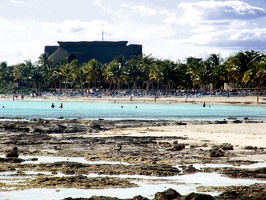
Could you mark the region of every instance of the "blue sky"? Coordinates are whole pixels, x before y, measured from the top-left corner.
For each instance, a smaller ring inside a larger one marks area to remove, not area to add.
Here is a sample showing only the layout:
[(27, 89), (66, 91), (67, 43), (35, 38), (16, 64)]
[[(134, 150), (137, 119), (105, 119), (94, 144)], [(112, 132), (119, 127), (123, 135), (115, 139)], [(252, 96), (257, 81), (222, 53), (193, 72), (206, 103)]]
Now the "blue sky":
[(149, 0), (38, 0), (0, 0), (0, 62), (7, 61), (9, 65), (16, 64), (30, 59), (34, 62), (44, 50), (44, 45), (57, 45), (57, 41), (97, 41), (102, 40), (102, 30), (104, 30), (104, 41), (128, 40), (130, 44), (143, 44), (143, 54), (153, 56), (159, 59), (183, 60), (190, 56), (205, 58), (212, 53), (218, 53), (224, 58), (238, 51), (248, 49), (264, 51), (266, 47), (266, 0), (222, 0), (218, 1), (208, 0), (204, 1), (194, 0), (169, 0), (163, 1)]

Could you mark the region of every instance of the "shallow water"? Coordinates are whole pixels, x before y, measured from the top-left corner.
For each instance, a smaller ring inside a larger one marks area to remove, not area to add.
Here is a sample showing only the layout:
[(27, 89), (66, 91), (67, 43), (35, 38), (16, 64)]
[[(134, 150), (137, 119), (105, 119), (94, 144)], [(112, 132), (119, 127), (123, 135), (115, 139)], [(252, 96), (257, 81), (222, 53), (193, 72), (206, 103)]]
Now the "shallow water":
[(256, 163), (251, 164), (247, 165), (244, 165), (236, 166), (228, 164), (193, 164), (194, 167), (198, 169), (203, 168), (221, 168), (228, 167), (244, 169), (254, 169), (259, 168), (266, 167), (266, 162), (264, 161), (259, 161)]
[(48, 156), (40, 156), (36, 157), (39, 159), (36, 161), (32, 161), (28, 159), (30, 159), (34, 158), (31, 156), (20, 156), (21, 160), (22, 159), (28, 160), (26, 161), (21, 164), (33, 164), (46, 163), (50, 163), (66, 161), (71, 162), (76, 162), (84, 164), (117, 164), (126, 165), (130, 165), (130, 164), (125, 162), (111, 161), (89, 161), (82, 157), (72, 157)]
[[(51, 199), (57, 200), (62, 199), (68, 197), (76, 198), (80, 197), (84, 197), (88, 198), (94, 195), (115, 197), (123, 199), (124, 198), (132, 198), (138, 195), (151, 199), (154, 197), (155, 193), (163, 191), (169, 188), (171, 188), (183, 195), (188, 194), (192, 192), (196, 192), (196, 188), (200, 186), (220, 186), (243, 185), (248, 185), (256, 183), (266, 183), (266, 181), (262, 181), (246, 179), (233, 179), (225, 177), (215, 173), (198, 173), (194, 174), (184, 175), (179, 176), (167, 177), (152, 177), (136, 175), (125, 175), (111, 176), (116, 177), (131, 179), (138, 179), (137, 181), (133, 181), (140, 186), (133, 188), (101, 189), (77, 189), (73, 188), (69, 189), (33, 189), (18, 191), (0, 192), (0, 199), (13, 200), (20, 200), (35, 199), (46, 200)], [(87, 177), (102, 177), (108, 175), (102, 175), (92, 174)], [(217, 195), (220, 193), (206, 193), (213, 195)], [(156, 181), (156, 183), (151, 183), (150, 184), (151, 180)], [(31, 172), (25, 174), (32, 174)]]
[(261, 120), (266, 120), (266, 106), (264, 105), (259, 106), (255, 105), (241, 105), (217, 104), (207, 105), (204, 109), (201, 104), (194, 104), (184, 103), (180, 104), (172, 103), (173, 104), (165, 103), (151, 103), (129, 102), (84, 102), (76, 101), (78, 102), (71, 101), (63, 102), (64, 108), (62, 109), (58, 108), (59, 102), (54, 103), (58, 107), (52, 108), (50, 107), (52, 102), (48, 101), (8, 101), (0, 101), (0, 108), (1, 104), (5, 107), (1, 109), (0, 118), (32, 118), (55, 119), (59, 118), (72, 119), (99, 119), (99, 118), (115, 120), (120, 119), (138, 119), (161, 120), (221, 120), (226, 119), (229, 117), (234, 117), (240, 119), (247, 117), (252, 119)]

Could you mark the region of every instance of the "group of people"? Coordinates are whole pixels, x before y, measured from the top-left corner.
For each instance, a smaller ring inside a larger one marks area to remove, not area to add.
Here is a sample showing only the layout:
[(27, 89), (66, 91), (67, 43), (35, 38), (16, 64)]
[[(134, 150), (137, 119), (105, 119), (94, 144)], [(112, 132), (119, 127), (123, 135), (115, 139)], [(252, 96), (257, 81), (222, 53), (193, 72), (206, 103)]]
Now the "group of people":
[[(52, 103), (51, 108), (55, 108), (56, 106), (55, 107), (54, 103)], [(59, 107), (59, 108), (63, 108), (63, 104), (61, 103)]]

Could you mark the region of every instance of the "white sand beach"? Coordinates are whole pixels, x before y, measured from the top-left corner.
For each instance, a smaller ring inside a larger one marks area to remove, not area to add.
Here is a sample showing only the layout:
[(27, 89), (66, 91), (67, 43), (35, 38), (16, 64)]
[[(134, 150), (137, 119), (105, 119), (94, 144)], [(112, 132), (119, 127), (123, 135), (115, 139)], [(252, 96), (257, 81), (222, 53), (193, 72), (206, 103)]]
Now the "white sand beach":
[[(266, 104), (266, 96), (233, 96), (229, 97), (223, 96), (199, 96), (201, 97), (194, 96), (190, 96), (186, 98), (179, 96), (169, 96), (171, 97), (160, 96), (155, 99), (154, 96), (146, 96), (140, 97), (136, 96), (131, 99), (127, 96), (121, 96), (115, 97), (107, 96), (103, 96), (100, 98), (94, 97), (88, 96), (90, 97), (72, 96), (48, 96), (41, 96), (33, 97), (25, 96), (23, 100), (32, 100), (37, 101), (35, 100), (62, 101), (103, 101), (108, 102), (112, 101), (121, 102), (143, 102), (166, 103), (201, 103), (205, 102), (207, 104), (256, 104), (261, 105)], [(10, 94), (10, 96), (0, 96), (0, 100), (13, 100), (13, 98)], [(20, 96), (14, 101), (21, 100)]]

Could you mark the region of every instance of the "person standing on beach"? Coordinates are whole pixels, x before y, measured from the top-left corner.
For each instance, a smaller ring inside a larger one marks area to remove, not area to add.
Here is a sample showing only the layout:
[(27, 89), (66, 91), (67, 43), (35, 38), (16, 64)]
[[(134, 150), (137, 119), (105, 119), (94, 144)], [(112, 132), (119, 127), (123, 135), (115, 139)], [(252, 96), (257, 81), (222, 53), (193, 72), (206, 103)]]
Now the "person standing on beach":
[(257, 96), (257, 104), (259, 104), (259, 96)]
[(13, 95), (13, 102), (15, 100), (16, 94), (16, 90), (14, 90)]

